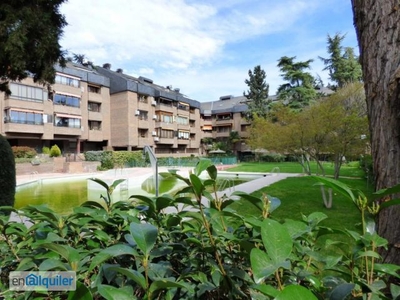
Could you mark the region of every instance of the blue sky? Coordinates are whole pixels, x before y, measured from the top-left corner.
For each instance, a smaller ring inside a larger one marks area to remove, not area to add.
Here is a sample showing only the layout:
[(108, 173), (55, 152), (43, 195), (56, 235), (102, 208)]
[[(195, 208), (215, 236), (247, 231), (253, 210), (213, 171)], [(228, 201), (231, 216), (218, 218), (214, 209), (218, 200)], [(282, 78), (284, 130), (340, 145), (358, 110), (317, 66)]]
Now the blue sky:
[(314, 59), (310, 73), (321, 76), (326, 86), (328, 82), (328, 74), (322, 70), (324, 66), (317, 56), (328, 57), (326, 50), (328, 33), (332, 36), (336, 33), (347, 34), (342, 46), (354, 47), (358, 53), (350, 0), (310, 0), (306, 1), (288, 0), (139, 0), (68, 0), (61, 9), (69, 24), (65, 29), (61, 44), (63, 48), (71, 53), (85, 54), (88, 59), (99, 65), (110, 63), (113, 69), (122, 68), (126, 74), (150, 78), (157, 84), (165, 86), (172, 85), (190, 98), (200, 101), (213, 101), (224, 95), (241, 96), (247, 87), (244, 81), (248, 76), (248, 71), (259, 64), (265, 70), (270, 88), (270, 95), (275, 94), (279, 85), (283, 83), (276, 65), (279, 58), (283, 56), (296, 56), (296, 61)]

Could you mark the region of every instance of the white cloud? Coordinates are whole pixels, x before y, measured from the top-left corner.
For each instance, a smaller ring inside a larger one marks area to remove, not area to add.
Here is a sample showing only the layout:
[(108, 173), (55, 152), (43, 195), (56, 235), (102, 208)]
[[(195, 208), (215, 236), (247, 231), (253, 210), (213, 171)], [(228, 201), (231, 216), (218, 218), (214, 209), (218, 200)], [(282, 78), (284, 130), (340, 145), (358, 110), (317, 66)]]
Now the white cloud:
[[(276, 60), (283, 55), (296, 56), (300, 59), (317, 58), (309, 55), (324, 55), (326, 35), (318, 37), (319, 41), (309, 32), (312, 14), (318, 14), (329, 5), (335, 5), (335, 9), (339, 10), (338, 2), (343, 6), (346, 0), (307, 0), (284, 0), (280, 1), (266, 0), (152, 0), (68, 0), (61, 8), (68, 22), (61, 45), (72, 53), (85, 54), (88, 59), (98, 64), (111, 63), (113, 69), (120, 68), (135, 76), (150, 76), (157, 84), (179, 86), (182, 92), (197, 100), (213, 100), (224, 94), (241, 95), (246, 88), (244, 83), (248, 70), (259, 64), (267, 71), (267, 82), (271, 85), (270, 94), (275, 93), (280, 81), (279, 71), (276, 67)], [(283, 37), (293, 36), (291, 44), (285, 44)], [(270, 38), (282, 34), (282, 39)], [(312, 72), (319, 73), (319, 69)], [(342, 29), (338, 28), (333, 33)]]

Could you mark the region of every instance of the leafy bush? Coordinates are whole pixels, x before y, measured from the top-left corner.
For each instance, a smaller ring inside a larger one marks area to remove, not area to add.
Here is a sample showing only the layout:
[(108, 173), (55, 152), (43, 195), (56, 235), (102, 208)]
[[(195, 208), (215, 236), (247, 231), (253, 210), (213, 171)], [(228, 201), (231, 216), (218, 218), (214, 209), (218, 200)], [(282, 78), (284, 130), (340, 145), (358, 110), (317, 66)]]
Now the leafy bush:
[(36, 150), (30, 147), (24, 146), (13, 146), (12, 149), (13, 153), (15, 158), (34, 158), (37, 154)]
[(58, 148), (58, 144), (57, 146), (56, 144), (52, 146), (50, 150), (50, 157), (57, 157), (61, 156), (61, 151), (59, 147)]
[(45, 146), (43, 147), (42, 148), (42, 153), (45, 154), (50, 154), (50, 148)]
[[(0, 135), (0, 206), (13, 206), (15, 201), (16, 179), (15, 160), (13, 152), (11, 147), (6, 138)], [(1, 237), (0, 240), (1, 243)]]
[(101, 160), (101, 164), (102, 165), (98, 166), (98, 170), (106, 170), (113, 169), (114, 167), (113, 155), (112, 151), (103, 151), (102, 154)]
[(267, 153), (269, 154), (264, 154), (261, 156), (260, 157), (260, 161), (267, 162), (284, 162), (286, 160), (286, 156), (278, 153)]
[[(216, 185), (217, 168), (208, 161), (201, 160), (188, 178), (170, 173), (188, 185), (174, 196), (166, 195), (155, 197), (132, 195), (129, 201), (112, 203), (112, 193), (123, 180), (117, 180), (110, 186), (98, 179), (92, 179), (105, 188), (104, 203), (88, 202), (79, 207), (69, 216), (61, 216), (44, 206), (30, 206), (20, 211), (35, 224), (29, 229), (23, 224), (9, 222), (7, 218), (0, 216), (0, 260), (2, 264), (0, 295), (8, 299), (16, 298), (121, 299), (336, 299), (361, 298), (386, 299), (382, 291), (388, 286), (388, 275), (399, 277), (400, 265), (382, 264), (376, 249), (387, 246), (387, 241), (381, 238), (366, 225), (373, 221), (368, 211), (375, 214), (380, 208), (369, 204), (363, 196), (356, 197), (349, 188), (333, 180), (321, 179), (325, 185), (330, 185), (350, 197), (360, 210), (362, 216), (363, 232), (337, 231), (356, 242), (353, 249), (347, 244), (327, 239), (322, 245), (319, 238), (336, 231), (320, 225), (326, 215), (318, 212), (303, 217), (302, 221), (286, 220), (282, 224), (273, 219), (273, 211), (279, 204), (279, 200), (268, 195), (258, 198), (239, 192), (235, 193), (258, 210), (259, 214), (247, 218), (231, 208), (232, 200), (213, 196), (207, 189)], [(68, 292), (12, 292), (8, 290), (8, 273), (17, 270), (74, 270), (78, 274), (77, 290)], [(387, 298), (394, 299), (400, 295), (400, 286), (392, 284)], [(203, 180), (199, 177), (202, 172), (207, 172), (209, 179)], [(203, 206), (204, 199), (208, 199), (208, 206)], [(399, 187), (391, 192), (399, 192)]]
[(88, 151), (84, 153), (85, 159), (87, 161), (97, 161), (101, 162), (103, 153), (105, 151)]

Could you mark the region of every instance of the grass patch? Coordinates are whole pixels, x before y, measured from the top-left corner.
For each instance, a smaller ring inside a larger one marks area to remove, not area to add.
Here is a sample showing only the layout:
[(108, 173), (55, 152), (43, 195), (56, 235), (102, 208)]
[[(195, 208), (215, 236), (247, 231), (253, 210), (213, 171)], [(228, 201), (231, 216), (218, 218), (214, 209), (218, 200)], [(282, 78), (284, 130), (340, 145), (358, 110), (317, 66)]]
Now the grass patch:
[[(320, 224), (333, 228), (339, 229), (360, 230), (357, 226), (361, 220), (359, 211), (351, 200), (339, 194), (335, 193), (333, 199), (333, 205), (331, 209), (324, 208), (320, 188), (314, 185), (317, 182), (313, 178), (306, 176), (302, 177), (291, 177), (263, 188), (251, 194), (259, 197), (264, 193), (281, 199), (281, 206), (274, 211), (271, 215), (271, 217), (280, 221), (287, 219), (302, 220), (302, 215), (308, 215), (317, 211), (322, 212), (329, 217), (325, 220)], [(341, 182), (348, 184), (351, 188), (358, 189), (364, 192), (367, 197), (372, 194), (373, 190), (371, 186), (367, 187), (365, 179), (340, 179)], [(233, 204), (233, 208), (248, 216), (253, 215), (261, 215), (258, 210), (244, 200), (240, 200)]]
[[(247, 163), (242, 163), (235, 167), (230, 168), (225, 171), (232, 172), (271, 172), (278, 167), (280, 173), (303, 173), (303, 168), (299, 163), (295, 162), (283, 162), (279, 163), (269, 162), (245, 162)], [(365, 178), (365, 172), (361, 169), (357, 163), (353, 162), (349, 162), (348, 164), (344, 164), (341, 168), (340, 172), (340, 176), (347, 177), (356, 177)], [(327, 176), (334, 176), (334, 167), (333, 163), (329, 162), (324, 162), (323, 165)], [(310, 163), (312, 173), (317, 174), (318, 169), (315, 161)]]

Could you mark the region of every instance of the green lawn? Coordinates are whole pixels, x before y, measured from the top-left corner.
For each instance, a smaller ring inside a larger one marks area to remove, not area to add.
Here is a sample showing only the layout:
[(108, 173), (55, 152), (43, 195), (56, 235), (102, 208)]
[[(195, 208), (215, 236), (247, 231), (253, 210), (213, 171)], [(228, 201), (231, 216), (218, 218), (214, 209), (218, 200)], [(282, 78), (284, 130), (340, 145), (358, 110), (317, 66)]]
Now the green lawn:
[[(356, 229), (355, 225), (360, 223), (360, 213), (352, 201), (339, 194), (334, 194), (333, 201), (333, 207), (330, 209), (325, 208), (319, 187), (314, 185), (317, 182), (313, 178), (306, 176), (302, 177), (292, 177), (278, 182), (253, 193), (254, 196), (260, 196), (264, 193), (281, 199), (281, 206), (272, 213), (272, 217), (278, 220), (283, 220), (287, 218), (292, 219), (301, 220), (303, 215), (307, 215), (317, 211), (325, 213), (328, 217), (322, 224), (333, 228), (342, 229), (346, 228), (352, 230)], [(368, 196), (373, 192), (372, 188), (367, 186), (366, 181), (361, 179), (341, 179), (342, 182), (348, 184), (350, 187), (361, 190)], [(249, 215), (260, 214), (257, 210), (243, 200), (239, 200), (235, 205), (235, 209), (239, 209), (242, 214)]]
[[(295, 162), (270, 163), (264, 162), (247, 162), (245, 163), (240, 163), (238, 166), (227, 169), (226, 171), (233, 172), (270, 172), (274, 170), (277, 171), (276, 167), (279, 168), (279, 172), (284, 173), (303, 173), (302, 167), (299, 163)], [(357, 167), (352, 167), (350, 163), (349, 165), (342, 165), (340, 172), (340, 176), (347, 177), (365, 177), (365, 174), (363, 170)], [(326, 174), (332, 176), (334, 173), (334, 168), (333, 163), (329, 162), (324, 162), (323, 164)], [(311, 169), (314, 175), (317, 170), (317, 165), (315, 162), (311, 162)]]

